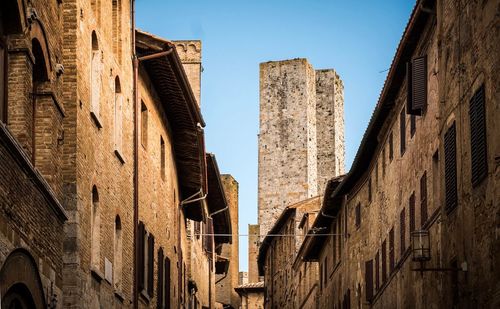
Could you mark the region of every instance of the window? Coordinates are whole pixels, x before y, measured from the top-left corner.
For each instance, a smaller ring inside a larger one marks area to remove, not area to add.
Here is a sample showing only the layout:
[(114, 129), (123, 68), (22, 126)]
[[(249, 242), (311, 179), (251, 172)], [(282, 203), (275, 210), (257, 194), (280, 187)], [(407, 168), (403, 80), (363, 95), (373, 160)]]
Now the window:
[(91, 213), (92, 213), (91, 236), (91, 264), (94, 269), (98, 270), (100, 267), (100, 217), (99, 196), (98, 191), (96, 186), (94, 185), (92, 189), (92, 197), (91, 195), (92, 202)]
[(457, 206), (457, 191), (456, 150), (456, 130), (455, 123), (447, 130), (444, 136), (445, 167), (445, 206), (447, 211), (451, 211), (453, 209)]
[(145, 257), (146, 253), (145, 246), (145, 240), (146, 234), (145, 227), (143, 222), (139, 222), (138, 227), (138, 257), (139, 255), (137, 270), (138, 268), (138, 275), (139, 281), (137, 287), (138, 285), (138, 292), (140, 293), (145, 287)]
[(400, 257), (402, 258), (404, 253), (406, 249), (405, 238), (406, 240), (405, 228), (406, 230), (405, 224), (406, 226), (405, 217), (405, 208), (403, 208), (400, 214)]
[(387, 279), (387, 253), (386, 240), (384, 240), (382, 244), (381, 260), (382, 278), (382, 282), (385, 283)]
[(92, 33), (92, 43), (91, 66), (91, 102), (90, 111), (93, 118), (99, 128), (101, 127), (99, 120), (100, 105), (101, 85), (101, 55), (97, 38), (96, 32), (94, 30)]
[(400, 114), (400, 155), (403, 156), (405, 152), (406, 148), (406, 117), (405, 108), (403, 108)]
[(164, 292), (165, 305), (165, 309), (170, 309), (170, 304), (171, 296), (170, 298), (171, 278), (171, 270), (170, 259), (166, 256), (164, 263), (165, 267), (164, 268), (165, 277)]
[(164, 289), (164, 283), (165, 278), (164, 269), (164, 257), (163, 248), (158, 249), (158, 262), (157, 283), (157, 307), (160, 308), (164, 308), (165, 306)]
[(487, 145), (486, 122), (485, 101), (484, 84), (476, 92), (471, 99), (469, 109), (470, 133), (471, 159), (471, 181), (473, 187), (477, 186), (487, 175)]
[(427, 175), (425, 171), (420, 180), (420, 195), (421, 205), (420, 210), (421, 214), (421, 226), (424, 226), (428, 218), (427, 199)]
[(410, 233), (414, 231), (415, 229), (415, 195), (413, 191), (409, 199), (409, 223)]
[(372, 180), (371, 176), (368, 180), (368, 201), (371, 202), (372, 200)]
[(328, 277), (327, 273), (328, 269), (328, 256), (325, 256), (324, 263), (324, 268), (323, 266), (324, 272), (323, 278), (324, 282), (323, 283), (326, 288), (327, 285)]
[(375, 290), (377, 290), (378, 292), (380, 285), (380, 262), (379, 251), (377, 251), (375, 258)]
[(122, 28), (122, 21), (121, 23), (122, 15), (122, 7), (121, 0), (112, 0), (112, 20), (113, 42), (113, 50), (117, 58), (119, 63), (121, 63), (121, 52), (122, 38), (121, 34)]
[(165, 143), (163, 139), (164, 138), (160, 136), (160, 147), (161, 165), (161, 177), (164, 181), (165, 177)]
[(365, 274), (366, 294), (366, 301), (371, 302), (371, 301), (373, 297), (373, 262), (374, 261), (370, 260), (365, 262)]
[(154, 236), (150, 233), (149, 232), (147, 247), (148, 245), (147, 255), (148, 259), (147, 260), (147, 273), (147, 277), (145, 281), (147, 282), (147, 292), (150, 297), (153, 297), (154, 293), (154, 289), (153, 284), (154, 280), (153, 275), (154, 277), (154, 241), (155, 243)]
[(413, 137), (416, 131), (416, 117), (415, 115), (411, 115), (410, 118), (410, 128), (411, 138)]
[(391, 228), (390, 232), (389, 233), (389, 271), (391, 274), (394, 270), (395, 266), (395, 262), (394, 243), (394, 228)]
[(391, 130), (389, 137), (389, 157), (391, 163), (392, 161), (394, 156), (393, 139), (393, 133)]
[(141, 142), (144, 148), (147, 148), (148, 126), (148, 111), (147, 107), (143, 101), (141, 101)]
[(359, 228), (361, 223), (361, 205), (359, 202), (356, 206), (355, 211), (355, 222), (356, 228)]
[(120, 81), (118, 75), (115, 79), (115, 94), (114, 101), (115, 123), (114, 130), (115, 150), (119, 156), (122, 152), (122, 143), (123, 135), (122, 137), (123, 125), (123, 98)]
[(115, 226), (114, 249), (114, 269), (113, 267), (114, 272), (113, 276), (114, 280), (114, 286), (116, 290), (121, 291), (122, 287), (122, 229), (121, 220), (118, 214), (115, 219)]
[(386, 177), (385, 176), (386, 170), (385, 171), (386, 159), (386, 148), (384, 145), (382, 155), (382, 178)]
[(407, 110), (408, 114), (417, 115), (422, 115), (425, 111), (427, 104), (427, 60), (426, 56), (421, 56), (423, 57), (418, 57), (407, 63)]

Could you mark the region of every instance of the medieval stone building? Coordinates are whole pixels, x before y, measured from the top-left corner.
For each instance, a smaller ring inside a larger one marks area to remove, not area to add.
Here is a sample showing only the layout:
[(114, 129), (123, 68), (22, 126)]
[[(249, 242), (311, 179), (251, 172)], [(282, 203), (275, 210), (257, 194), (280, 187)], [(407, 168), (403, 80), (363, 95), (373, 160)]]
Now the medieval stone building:
[(320, 287), (317, 308), (497, 308), (500, 304), (499, 237), (499, 143), (498, 100), (499, 32), (498, 27), (499, 1), (478, 1), (420, 0), (416, 4), (397, 50), (382, 92), (349, 173), (326, 198), (301, 251), (301, 258), (309, 262), (318, 262)]
[[(214, 307), (216, 264), (222, 245), (231, 243), (232, 237), (214, 237), (214, 233), (230, 234), (231, 218), (215, 157), (206, 154), (203, 128), (205, 124), (200, 111), (201, 41), (174, 43), (133, 28), (132, 1), (70, 0), (66, 1), (5, 0), (0, 7), (0, 303), (7, 308), (65, 308), (179, 308), (193, 306)], [(203, 250), (195, 251), (193, 225), (202, 224)], [(200, 263), (207, 272), (197, 278), (192, 268), (198, 269)], [(225, 260), (221, 269), (226, 272), (230, 260)]]

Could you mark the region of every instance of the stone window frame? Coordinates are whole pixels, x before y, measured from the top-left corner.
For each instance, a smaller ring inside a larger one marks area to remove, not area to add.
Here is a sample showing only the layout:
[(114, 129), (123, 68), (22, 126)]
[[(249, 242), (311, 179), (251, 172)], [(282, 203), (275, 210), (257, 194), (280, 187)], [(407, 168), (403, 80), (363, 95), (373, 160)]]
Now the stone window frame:
[(98, 129), (102, 129), (102, 123), (100, 120), (100, 104), (102, 88), (102, 52), (100, 49), (99, 40), (97, 34), (95, 30), (93, 30), (91, 36), (90, 75), (90, 114)]
[(114, 152), (116, 156), (123, 165), (125, 162), (123, 155), (123, 117), (124, 99), (120, 79), (118, 75), (116, 75), (114, 81), (114, 135), (113, 133), (114, 141)]
[(123, 257), (123, 239), (122, 224), (120, 216), (118, 214), (115, 216), (114, 231), (114, 253), (113, 260), (114, 264), (113, 271), (113, 284), (115, 291), (121, 292), (123, 287), (122, 284)]

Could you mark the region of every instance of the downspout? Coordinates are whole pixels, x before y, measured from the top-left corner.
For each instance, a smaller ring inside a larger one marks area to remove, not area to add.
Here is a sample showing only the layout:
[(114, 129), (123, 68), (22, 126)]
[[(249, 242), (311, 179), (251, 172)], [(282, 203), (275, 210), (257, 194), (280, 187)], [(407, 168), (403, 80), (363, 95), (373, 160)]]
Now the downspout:
[(135, 40), (135, 0), (130, 0), (131, 16), (131, 47), (133, 70), (133, 93), (134, 123), (134, 164), (133, 170), (134, 194), (133, 201), (134, 205), (133, 216), (134, 261), (133, 263), (134, 267), (133, 274), (134, 277), (132, 299), (133, 297), (133, 308), (138, 309), (138, 289), (139, 273), (138, 271), (139, 251), (137, 247), (138, 242), (139, 200), (138, 188), (139, 184), (138, 177), (138, 119), (138, 110), (137, 112), (138, 104), (138, 61), (136, 53)]

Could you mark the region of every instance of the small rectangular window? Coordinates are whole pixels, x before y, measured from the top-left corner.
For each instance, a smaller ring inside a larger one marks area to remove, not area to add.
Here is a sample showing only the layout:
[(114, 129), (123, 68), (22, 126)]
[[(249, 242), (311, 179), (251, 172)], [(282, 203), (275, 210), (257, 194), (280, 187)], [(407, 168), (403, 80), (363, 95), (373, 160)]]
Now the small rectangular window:
[(378, 291), (380, 286), (380, 267), (380, 263), (379, 252), (377, 251), (375, 258), (375, 290)]
[(402, 258), (404, 253), (406, 249), (406, 242), (405, 244), (406, 237), (405, 228), (406, 230), (405, 208), (403, 208), (400, 214), (400, 249), (401, 255), (400, 257)]
[(421, 209), (421, 226), (424, 226), (428, 218), (427, 199), (427, 175), (425, 171), (420, 180), (420, 189)]
[(157, 282), (157, 307), (160, 308), (164, 308), (164, 265), (163, 260), (164, 262), (164, 257), (163, 248), (158, 249), (158, 261)]
[(150, 297), (153, 297), (154, 293), (154, 289), (153, 284), (154, 280), (153, 276), (154, 276), (154, 236), (151, 234), (149, 234), (148, 239), (148, 252), (147, 273), (147, 292)]
[(145, 235), (145, 227), (143, 222), (139, 222), (138, 227), (138, 257), (139, 255), (138, 264), (138, 276), (139, 280), (138, 285), (138, 292), (140, 292), (144, 289), (145, 285), (144, 279), (145, 277), (145, 241), (144, 243)]
[(368, 201), (371, 202), (372, 200), (372, 178), (370, 177), (368, 181)]
[(391, 274), (394, 270), (395, 266), (395, 262), (394, 243), (394, 228), (391, 228), (390, 232), (389, 233), (389, 271)]
[(473, 187), (477, 186), (487, 175), (487, 145), (486, 122), (485, 97), (484, 84), (476, 92), (471, 99), (469, 109), (470, 133), (471, 161), (471, 181)]
[(410, 129), (411, 137), (412, 139), (416, 131), (416, 117), (415, 115), (411, 115), (410, 118)]
[(385, 283), (387, 279), (387, 255), (386, 240), (384, 240), (382, 244), (381, 260), (382, 278), (382, 282)]
[(144, 148), (147, 148), (148, 126), (148, 111), (147, 107), (143, 101), (141, 101), (141, 142)]
[(359, 228), (361, 223), (361, 205), (359, 202), (356, 206), (355, 211), (355, 222), (356, 228)]
[(167, 256), (165, 259), (165, 271), (164, 269), (165, 275), (164, 294), (166, 309), (170, 309), (171, 308), (170, 303), (171, 299), (170, 295), (171, 283), (171, 265), (170, 260)]
[(161, 177), (164, 181), (165, 177), (165, 143), (162, 136), (161, 138), (160, 136), (160, 147), (161, 165)]
[(393, 139), (393, 133), (391, 130), (389, 137), (389, 157), (391, 163), (392, 161), (394, 156)]
[(365, 274), (366, 294), (366, 301), (370, 303), (373, 298), (373, 262), (374, 261), (370, 260), (365, 262)]
[(449, 128), (445, 134), (444, 138), (445, 166), (445, 201), (446, 209), (449, 211), (453, 209), (457, 206), (457, 182), (456, 151), (456, 128), (454, 122), (453, 125)]
[(403, 156), (405, 152), (406, 148), (406, 117), (405, 108), (403, 108), (400, 114), (400, 155)]
[(415, 195), (413, 191), (409, 199), (409, 223), (410, 233), (414, 231), (415, 229)]

